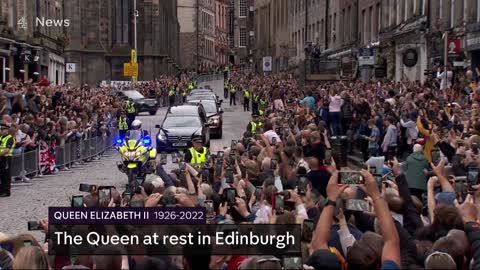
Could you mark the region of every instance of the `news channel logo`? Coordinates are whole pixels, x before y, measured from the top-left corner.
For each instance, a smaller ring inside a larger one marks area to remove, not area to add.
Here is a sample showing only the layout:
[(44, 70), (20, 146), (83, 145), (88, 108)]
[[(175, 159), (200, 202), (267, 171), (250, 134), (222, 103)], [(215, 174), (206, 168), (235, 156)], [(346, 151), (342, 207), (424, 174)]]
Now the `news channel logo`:
[[(70, 24), (70, 19), (56, 19), (41, 17), (36, 17), (34, 21), (36, 22), (34, 23), (35, 27), (49, 27), (47, 28), (54, 27), (69, 27), (71, 23)], [(18, 28), (20, 29), (27, 30), (29, 26), (28, 19), (24, 16), (22, 16), (17, 22)]]

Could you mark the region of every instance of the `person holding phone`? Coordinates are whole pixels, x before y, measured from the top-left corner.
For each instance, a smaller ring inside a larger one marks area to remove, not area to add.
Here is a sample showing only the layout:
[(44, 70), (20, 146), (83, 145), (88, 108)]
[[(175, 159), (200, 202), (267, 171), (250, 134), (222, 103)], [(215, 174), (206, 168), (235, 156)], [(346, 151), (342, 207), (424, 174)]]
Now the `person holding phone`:
[[(437, 205), (447, 205), (453, 206), (456, 199), (456, 196), (452, 185), (444, 175), (445, 167), (445, 161), (441, 160), (439, 164), (435, 165), (431, 163), (432, 170), (435, 175), (434, 177), (430, 177), (427, 184), (427, 201), (428, 209), (432, 223), (434, 223), (434, 211)], [(434, 189), (438, 186), (442, 187), (441, 188), (441, 192), (436, 193)]]
[[(270, 145), (274, 145), (273, 144), (275, 140), (275, 143), (280, 143), (282, 142), (280, 136), (276, 133), (272, 123), (268, 122), (267, 121), (264, 125), (265, 134), (264, 132), (264, 134), (267, 138)], [(273, 139), (274, 138), (276, 139)]]

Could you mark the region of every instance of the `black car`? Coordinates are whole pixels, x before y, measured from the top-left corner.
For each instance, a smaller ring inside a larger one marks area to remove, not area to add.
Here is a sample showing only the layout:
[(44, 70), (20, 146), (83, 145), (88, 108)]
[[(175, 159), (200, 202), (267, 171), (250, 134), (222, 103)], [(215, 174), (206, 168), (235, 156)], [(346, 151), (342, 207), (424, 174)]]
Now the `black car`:
[(186, 99), (188, 103), (189, 102), (193, 100), (213, 100), (220, 106), (223, 101), (224, 100), (219, 99), (219, 97), (213, 92), (199, 91), (195, 91), (197, 92), (190, 92)]
[(196, 104), (201, 103), (207, 115), (208, 121), (210, 125), (210, 130), (212, 139), (215, 135), (215, 138), (222, 138), (223, 120), (223, 111), (221, 107), (213, 100), (190, 100), (189, 103)]
[(137, 111), (137, 113), (144, 112), (149, 112), (150, 115), (155, 115), (160, 105), (156, 99), (145, 98), (141, 93), (135, 90), (127, 90), (123, 91), (118, 91), (113, 94), (125, 100), (131, 98), (135, 104)]
[(193, 89), (188, 93), (191, 95), (199, 93), (214, 93), (212, 89), (200, 88), (202, 89)]
[(159, 130), (156, 137), (156, 143), (157, 152), (174, 152), (191, 147), (191, 140), (193, 136), (201, 136), (204, 142), (204, 146), (210, 147), (210, 129), (206, 112), (201, 104), (186, 104), (184, 105), (170, 107), (161, 125), (155, 125)]

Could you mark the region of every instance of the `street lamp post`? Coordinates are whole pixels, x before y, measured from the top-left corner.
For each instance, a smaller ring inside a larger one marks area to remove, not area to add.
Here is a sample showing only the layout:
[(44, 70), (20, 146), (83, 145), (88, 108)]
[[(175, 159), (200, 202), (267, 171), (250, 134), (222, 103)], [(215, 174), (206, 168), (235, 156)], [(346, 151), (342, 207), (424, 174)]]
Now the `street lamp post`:
[(196, 0), (196, 38), (196, 69), (197, 75), (199, 72), (199, 64), (200, 60), (199, 49), (199, 12), (199, 0)]
[(448, 35), (449, 37), (448, 31), (445, 31), (444, 36), (444, 79), (442, 87), (443, 89), (443, 93), (446, 94), (447, 82), (448, 77), (447, 76), (448, 68), (447, 70), (448, 56)]
[(137, 18), (138, 14), (137, 5), (136, 6), (137, 2), (138, 1), (134, 0), (134, 40), (135, 58), (135, 62), (137, 63), (137, 44)]

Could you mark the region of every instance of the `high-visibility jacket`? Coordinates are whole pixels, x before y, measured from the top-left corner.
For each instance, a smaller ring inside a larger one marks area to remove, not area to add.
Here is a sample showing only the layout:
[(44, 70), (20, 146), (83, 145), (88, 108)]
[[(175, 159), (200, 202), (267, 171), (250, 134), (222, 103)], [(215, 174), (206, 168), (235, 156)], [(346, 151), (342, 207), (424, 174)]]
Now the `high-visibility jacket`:
[(248, 99), (249, 97), (250, 99), (250, 92), (247, 88), (244, 93), (244, 97)]
[(203, 153), (198, 152), (194, 147), (190, 147), (189, 150), (191, 154), (192, 158), (190, 162), (191, 164), (196, 165), (201, 165), (205, 163), (208, 150), (206, 147), (203, 147)]
[(264, 112), (262, 111), (264, 110), (258, 109), (258, 114), (259, 116), (263, 116)]
[(136, 111), (134, 102), (128, 101), (127, 101), (126, 105), (127, 109), (127, 113), (135, 113)]
[(259, 102), (259, 96), (254, 94), (253, 97), (253, 101), (257, 103)]
[(250, 121), (251, 127), (251, 134), (255, 134), (257, 128), (263, 126), (263, 123), (261, 122), (255, 123), (257, 122), (252, 121), (251, 123)]
[(171, 88), (168, 94), (170, 96), (174, 96), (175, 95), (175, 91), (172, 87), (172, 90)]
[(263, 99), (260, 99), (260, 104), (262, 107), (266, 107), (267, 105), (267, 101)]
[(235, 86), (231, 86), (230, 92), (232, 93), (236, 93), (236, 89)]
[(9, 134), (0, 138), (0, 151), (2, 151), (5, 149), (7, 149), (7, 144), (8, 140), (13, 139), (13, 143), (9, 151), (4, 157), (11, 157), (13, 156), (13, 152), (16, 142), (16, 141), (15, 137), (14, 137)]
[(118, 126), (119, 130), (128, 130), (128, 126), (126, 117), (120, 117), (118, 122)]
[(228, 89), (229, 85), (229, 84), (228, 80), (225, 80), (224, 84), (224, 88), (227, 89)]
[(192, 90), (194, 88), (193, 83), (190, 83), (188, 87), (189, 90)]
[(187, 90), (183, 90), (182, 95), (183, 96), (187, 96)]

